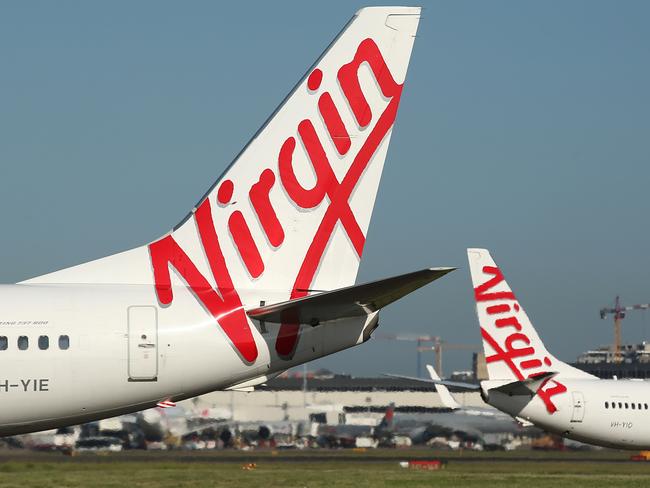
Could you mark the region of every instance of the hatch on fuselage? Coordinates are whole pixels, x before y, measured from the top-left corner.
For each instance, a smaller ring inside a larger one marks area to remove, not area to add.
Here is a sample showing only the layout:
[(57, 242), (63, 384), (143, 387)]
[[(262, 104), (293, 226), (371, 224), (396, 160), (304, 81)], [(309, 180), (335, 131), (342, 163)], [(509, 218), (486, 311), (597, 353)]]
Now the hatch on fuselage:
[(157, 309), (152, 306), (132, 306), (128, 308), (128, 381), (156, 381), (158, 369), (157, 335)]
[(583, 421), (585, 412), (585, 405), (584, 396), (582, 392), (573, 391), (572, 394), (573, 406), (571, 422), (579, 423)]

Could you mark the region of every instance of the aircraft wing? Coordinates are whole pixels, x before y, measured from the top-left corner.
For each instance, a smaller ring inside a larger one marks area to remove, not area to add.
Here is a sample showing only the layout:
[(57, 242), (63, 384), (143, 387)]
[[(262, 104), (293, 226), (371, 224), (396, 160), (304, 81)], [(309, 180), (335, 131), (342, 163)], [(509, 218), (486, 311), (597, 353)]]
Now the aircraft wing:
[(459, 382), (456, 381), (427, 379), (408, 376), (384, 373), (382, 373), (383, 376), (414, 381), (430, 384), (439, 385), (472, 391), (476, 391), (480, 390), (480, 385), (471, 383)]
[(377, 311), (404, 296), (456, 269), (449, 267), (442, 268), (430, 268), (364, 284), (324, 292), (275, 304), (268, 305), (248, 310), (247, 314), (254, 319), (271, 323), (308, 324), (315, 326), (323, 322), (340, 319), (364, 316)]

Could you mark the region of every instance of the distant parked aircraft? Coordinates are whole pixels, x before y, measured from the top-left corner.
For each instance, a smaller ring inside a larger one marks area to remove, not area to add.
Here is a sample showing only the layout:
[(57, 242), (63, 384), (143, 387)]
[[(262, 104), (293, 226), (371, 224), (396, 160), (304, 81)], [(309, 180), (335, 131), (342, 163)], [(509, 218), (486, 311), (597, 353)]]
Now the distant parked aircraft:
[(423, 443), (429, 440), (435, 432), (444, 429), (452, 432), (459, 431), (481, 439), (485, 434), (504, 433), (523, 434), (523, 426), (511, 416), (493, 408), (477, 407), (466, 407), (459, 404), (444, 384), (440, 383), (440, 378), (432, 365), (426, 364), (431, 380), (407, 376), (387, 374), (387, 376), (430, 384), (435, 383), (437, 392), (445, 408), (438, 412), (393, 413), (385, 416), (377, 430), (395, 433), (409, 436), (413, 443)]

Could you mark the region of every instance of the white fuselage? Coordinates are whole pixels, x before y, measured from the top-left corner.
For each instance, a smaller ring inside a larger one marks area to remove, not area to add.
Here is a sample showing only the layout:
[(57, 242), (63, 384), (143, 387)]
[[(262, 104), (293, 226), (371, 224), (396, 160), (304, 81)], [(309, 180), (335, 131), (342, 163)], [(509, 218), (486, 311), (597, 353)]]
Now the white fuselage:
[[(568, 391), (554, 397), (554, 401), (557, 411), (550, 413), (544, 403), (537, 397), (508, 396), (491, 390), (486, 396), (489, 403), (497, 408), (510, 414), (524, 419), (546, 430), (579, 441), (609, 447), (628, 449), (650, 449), (650, 384), (643, 381), (627, 380), (570, 379), (563, 378), (562, 382)], [(482, 386), (484, 391), (494, 382), (483, 382)]]
[[(249, 320), (259, 354), (253, 365), (242, 361), (223, 332), (192, 296), (179, 290), (174, 305), (163, 312), (149, 286), (131, 285), (0, 285), (0, 359), (2, 366), (0, 377), (0, 435), (9, 435), (58, 427), (149, 408), (166, 399), (178, 400), (244, 383), (257, 384), (290, 367), (363, 342), (371, 328), (376, 325), (375, 315), (353, 320), (341, 320), (315, 327), (303, 326), (295, 353), (291, 359), (279, 359), (274, 348), (279, 326)], [(273, 294), (266, 294), (263, 299), (274, 300)]]

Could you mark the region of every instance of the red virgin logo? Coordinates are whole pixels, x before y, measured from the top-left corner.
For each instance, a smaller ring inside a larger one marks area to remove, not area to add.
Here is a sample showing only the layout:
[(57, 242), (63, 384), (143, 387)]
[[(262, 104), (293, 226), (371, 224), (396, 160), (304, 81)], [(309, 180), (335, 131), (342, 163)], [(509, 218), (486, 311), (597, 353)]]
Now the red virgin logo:
[[(489, 327), (481, 328), (481, 332), (483, 339), (495, 353), (485, 358), (488, 364), (501, 362), (505, 364), (519, 380), (538, 375), (548, 371), (546, 368), (552, 367), (552, 361), (548, 356), (540, 357), (518, 318), (521, 309), (513, 292), (509, 291), (493, 291), (505, 279), (499, 268), (491, 266), (483, 266), (482, 271), (492, 277), (474, 289), (477, 304), (489, 302), (495, 302), (487, 306), (486, 311), (491, 321)], [(553, 396), (566, 392), (567, 388), (558, 381), (551, 379), (543, 383), (537, 393), (544, 403), (549, 414), (558, 410), (552, 400)], [(494, 332), (501, 329), (506, 330), (508, 334), (500, 343), (494, 336)]]
[[(339, 182), (311, 120), (305, 119), (297, 124), (297, 135), (306, 151), (316, 181), (312, 188), (304, 188), (296, 176), (292, 163), (297, 138), (288, 136), (278, 150), (277, 167), (265, 168), (248, 191), (249, 199), (261, 229), (274, 249), (281, 248), (286, 238), (283, 225), (276, 212), (268, 195), (278, 181), (293, 204), (304, 211), (309, 211), (327, 201), (326, 211), (306, 251), (299, 268), (290, 295), (292, 299), (307, 295), (336, 226), (339, 222), (360, 259), (365, 242), (365, 236), (350, 206), (349, 201), (372, 157), (394, 123), (402, 88), (394, 79), (376, 43), (371, 39), (366, 39), (359, 44), (353, 60), (337, 69), (336, 78), (357, 124), (362, 129), (374, 124), (368, 131), (358, 152), (354, 155), (348, 154), (352, 146), (349, 133), (329, 92), (319, 93), (323, 77), (327, 75), (317, 68), (308, 77), (307, 86), (312, 95), (318, 95), (317, 106), (332, 146), (338, 154), (351, 161), (344, 177)], [(230, 274), (213, 221), (212, 205), (209, 197), (199, 205), (194, 214), (200, 240), (216, 284), (215, 290), (170, 234), (149, 245), (157, 297), (161, 304), (168, 305), (173, 301), (170, 272), (170, 265), (181, 276), (195, 297), (214, 318), (242, 358), (249, 363), (255, 362), (258, 353), (249, 322)], [(228, 231), (243, 264), (252, 278), (257, 278), (265, 272), (265, 263), (242, 212), (237, 209), (228, 216)], [(365, 62), (372, 72), (383, 97), (388, 102), (382, 113), (373, 113), (361, 88), (358, 73), (361, 64)], [(280, 327), (275, 346), (280, 357), (291, 358), (299, 339), (300, 323), (284, 323)], [(230, 203), (236, 182), (226, 179), (220, 183), (215, 204), (224, 206)]]

